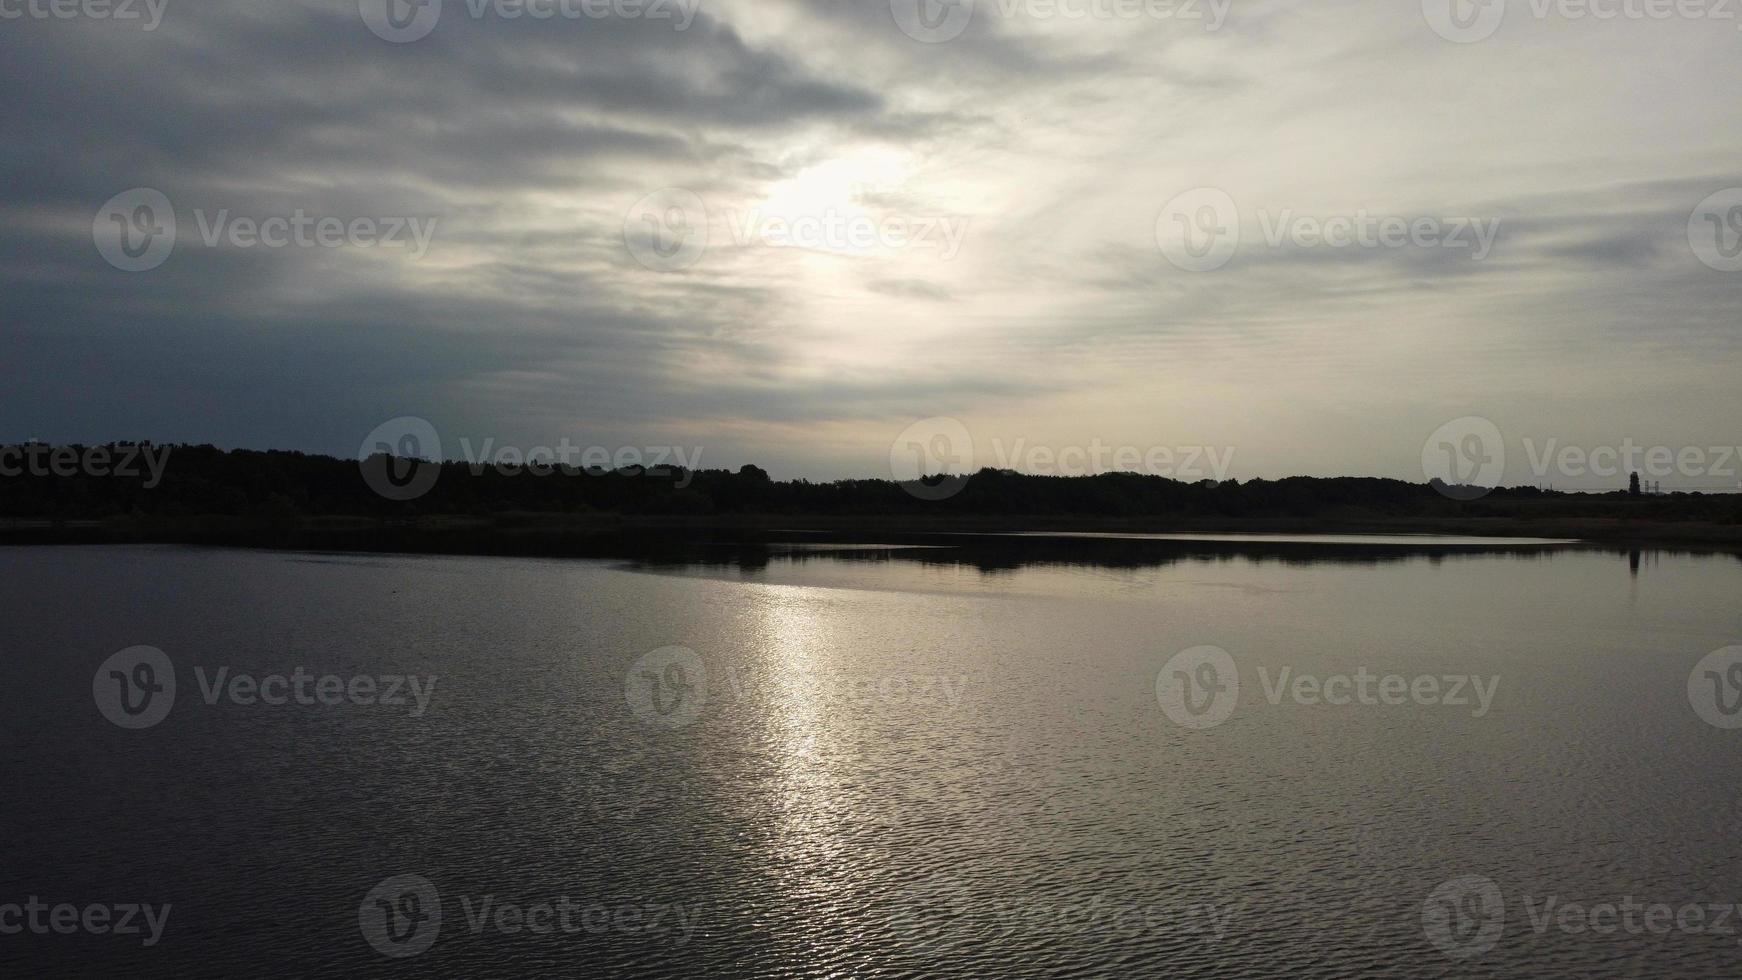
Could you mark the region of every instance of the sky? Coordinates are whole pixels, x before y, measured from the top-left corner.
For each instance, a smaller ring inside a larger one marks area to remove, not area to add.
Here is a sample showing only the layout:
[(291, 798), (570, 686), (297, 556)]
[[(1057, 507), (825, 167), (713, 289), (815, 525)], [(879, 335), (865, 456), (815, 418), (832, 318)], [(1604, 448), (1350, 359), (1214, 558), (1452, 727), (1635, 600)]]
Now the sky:
[[(144, 439), (356, 455), (396, 419), (426, 419), (449, 459), (541, 447), (683, 447), (710, 469), (758, 463), (780, 478), (888, 477), (907, 453), (1043, 473), (1137, 468), (1182, 478), (1370, 475), (1422, 480), (1438, 463), (1517, 484), (1624, 485), (1561, 454), (1630, 446), (1709, 451), (1742, 443), (1742, 3), (1694, 0), (1491, 0), (525, 0), (0, 0), (0, 442)], [(1711, 460), (1658, 475), (1666, 488), (1738, 489), (1742, 461)]]

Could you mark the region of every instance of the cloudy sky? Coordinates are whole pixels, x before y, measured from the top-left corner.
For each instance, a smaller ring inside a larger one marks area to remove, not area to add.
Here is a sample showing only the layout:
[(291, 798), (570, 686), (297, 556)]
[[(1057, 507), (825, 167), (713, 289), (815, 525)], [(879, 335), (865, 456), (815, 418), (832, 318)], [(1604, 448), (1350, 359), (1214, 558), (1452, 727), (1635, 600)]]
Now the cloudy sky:
[(1643, 0), (1577, 6), (1309, 0), (922, 0), (530, 0), (444, 0), (127, 0), (127, 20), (88, 0), (0, 1), (0, 441), (150, 439), (355, 455), (370, 430), (401, 415), (431, 420), (450, 458), (471, 445), (703, 446), (706, 467), (760, 463), (782, 478), (889, 474), (891, 446), (922, 419), (959, 419), (981, 465), (1026, 464), (1032, 447), (1217, 448), (1237, 478), (1353, 474), (1422, 478), (1423, 444), (1448, 421), (1480, 416), (1504, 434), (1508, 482), (1539, 483), (1530, 457), (1548, 445), (1714, 447), (1742, 443), (1742, 97), (1742, 3), (1652, 19)]

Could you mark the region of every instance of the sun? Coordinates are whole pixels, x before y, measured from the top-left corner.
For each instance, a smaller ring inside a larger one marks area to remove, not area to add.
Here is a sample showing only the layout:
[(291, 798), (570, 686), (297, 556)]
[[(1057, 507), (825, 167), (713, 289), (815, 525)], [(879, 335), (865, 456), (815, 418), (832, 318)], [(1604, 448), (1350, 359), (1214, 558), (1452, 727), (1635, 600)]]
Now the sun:
[(830, 159), (808, 167), (791, 177), (773, 185), (758, 209), (766, 216), (790, 221), (802, 219), (840, 221), (844, 222), (874, 220), (884, 209), (878, 202), (879, 197), (898, 191), (913, 171), (908, 155), (890, 149), (863, 149)]

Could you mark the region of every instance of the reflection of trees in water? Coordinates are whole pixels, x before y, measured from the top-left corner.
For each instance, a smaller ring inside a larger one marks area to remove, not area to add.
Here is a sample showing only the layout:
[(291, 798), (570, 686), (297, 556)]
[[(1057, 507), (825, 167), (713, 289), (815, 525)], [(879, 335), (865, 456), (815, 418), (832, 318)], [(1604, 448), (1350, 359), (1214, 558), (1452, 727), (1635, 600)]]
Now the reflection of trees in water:
[[(326, 552), (484, 555), (488, 556), (613, 559), (651, 566), (706, 566), (734, 568), (740, 575), (764, 570), (773, 562), (915, 563), (920, 565), (970, 567), (990, 576), (1029, 567), (1155, 568), (1185, 563), (1239, 563), (1296, 566), (1330, 564), (1377, 566), (1421, 560), (1435, 563), (1479, 558), (1548, 562), (1567, 552), (1610, 554), (1628, 562), (1635, 575), (1664, 556), (1726, 557), (1742, 563), (1742, 551), (1689, 545), (1644, 546), (1630, 543), (1504, 544), (1412, 543), (1392, 539), (1385, 543), (1307, 542), (1086, 537), (1076, 538), (1013, 534), (863, 531), (774, 531), (696, 527), (597, 529), (389, 524), (366, 527), (308, 527), (261, 532), (227, 526), (175, 534), (170, 539), (184, 543)], [(164, 540), (151, 530), (104, 526), (56, 531), (41, 542), (142, 543)], [(20, 532), (20, 544), (34, 540)]]
[(1693, 548), (1660, 547), (1656, 546), (1647, 547), (1636, 546), (1628, 548), (1618, 547), (1603, 549), (1626, 556), (1632, 578), (1638, 578), (1642, 570), (1649, 570), (1659, 567), (1664, 556), (1681, 557), (1689, 556), (1716, 559), (1729, 559), (1742, 563), (1742, 552)]
[[(1634, 547), (1626, 551), (1631, 576), (1637, 578), (1643, 568), (1648, 569), (1658, 567), (1665, 552), (1672, 555), (1685, 554), (1712, 554), (1708, 552), (1695, 551), (1691, 552), (1655, 547)], [(1742, 553), (1734, 553), (1729, 556), (1742, 562)]]
[(1114, 569), (1146, 569), (1193, 563), (1304, 566), (1325, 564), (1375, 566), (1425, 560), (1434, 564), (1480, 559), (1546, 563), (1567, 552), (1611, 554), (1626, 558), (1637, 573), (1642, 552), (1648, 565), (1664, 554), (1698, 556), (1722, 555), (1742, 562), (1742, 555), (1691, 548), (1642, 548), (1584, 543), (1499, 545), (1487, 544), (1196, 541), (1037, 537), (994, 535), (886, 535), (875, 549), (850, 541), (811, 543), (738, 541), (679, 545), (624, 557), (646, 566), (686, 565), (760, 571), (773, 562), (797, 565), (813, 562), (868, 564), (908, 563), (934, 566), (971, 567), (986, 575), (997, 575), (1031, 567), (1076, 567)]

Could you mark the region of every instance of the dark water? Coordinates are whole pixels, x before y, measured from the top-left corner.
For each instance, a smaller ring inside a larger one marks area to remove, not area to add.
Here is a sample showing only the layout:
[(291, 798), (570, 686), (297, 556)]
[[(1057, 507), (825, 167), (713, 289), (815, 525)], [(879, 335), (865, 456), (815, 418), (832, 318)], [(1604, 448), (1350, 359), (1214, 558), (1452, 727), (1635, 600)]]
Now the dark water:
[[(4, 801), (0, 825), (0, 974), (153, 976), (372, 975), (959, 976), (1742, 976), (1742, 738), (1738, 657), (1707, 655), (1742, 642), (1742, 560), (1559, 547), (1106, 541), (1086, 550), (1056, 541), (1007, 540), (952, 547), (835, 550), (819, 543), (647, 562), (318, 555), (144, 547), (0, 549)], [(144, 645), (162, 650), (177, 691), (146, 701), (139, 685), (167, 679), (114, 654)], [(122, 936), (111, 928), (134, 903), (151, 907), (160, 929)], [(218, 671), (244, 687), (205, 693)]]

